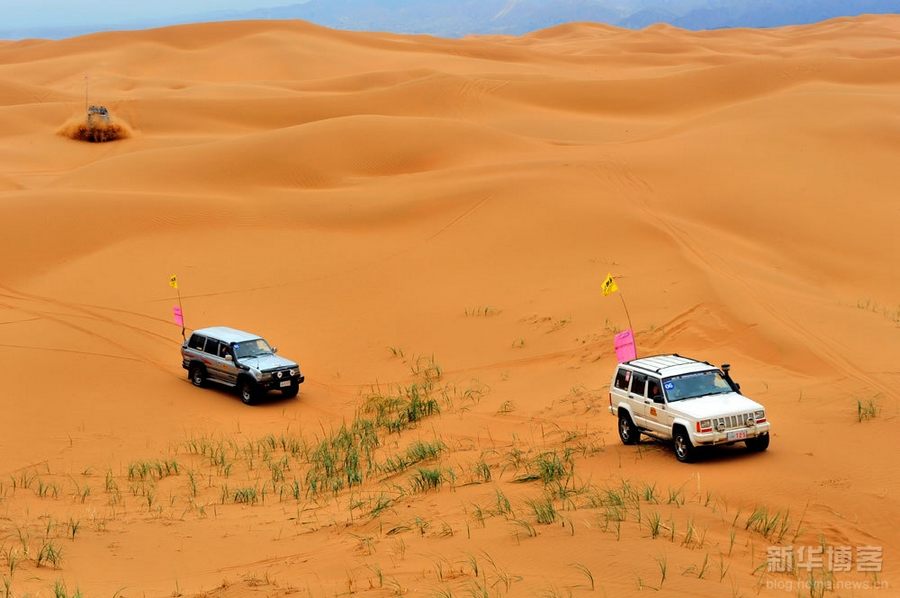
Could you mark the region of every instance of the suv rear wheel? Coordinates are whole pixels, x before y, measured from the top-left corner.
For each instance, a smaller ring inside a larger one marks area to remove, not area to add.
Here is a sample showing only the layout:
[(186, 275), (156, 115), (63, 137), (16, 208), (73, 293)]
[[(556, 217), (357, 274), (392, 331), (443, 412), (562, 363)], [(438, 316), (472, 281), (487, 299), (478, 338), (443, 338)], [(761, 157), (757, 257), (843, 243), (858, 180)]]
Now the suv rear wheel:
[(193, 385), (199, 387), (205, 386), (206, 382), (206, 372), (204, 367), (200, 363), (195, 363), (190, 366), (189, 373), (189, 378)]
[(640, 439), (640, 432), (632, 420), (629, 414), (625, 411), (621, 411), (619, 414), (618, 427), (619, 436), (623, 444), (628, 445), (636, 444)]
[(673, 435), (675, 455), (678, 461), (686, 463), (694, 462), (696, 450), (692, 443), (686, 430), (682, 427), (677, 427)]
[(745, 444), (748, 450), (752, 452), (763, 452), (768, 448), (770, 439), (768, 433), (746, 440)]
[(259, 388), (255, 381), (249, 378), (243, 378), (239, 385), (239, 390), (242, 402), (248, 405), (252, 405), (257, 399), (259, 395)]

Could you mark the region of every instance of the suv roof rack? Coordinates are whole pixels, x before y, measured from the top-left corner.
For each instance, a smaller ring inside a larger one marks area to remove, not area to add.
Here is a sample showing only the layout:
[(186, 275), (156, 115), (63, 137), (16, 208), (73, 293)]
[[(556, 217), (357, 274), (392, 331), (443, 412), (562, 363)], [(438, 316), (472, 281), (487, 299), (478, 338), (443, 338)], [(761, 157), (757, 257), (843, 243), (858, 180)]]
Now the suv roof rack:
[(693, 363), (702, 364), (713, 367), (709, 362), (682, 356), (676, 353), (671, 354), (661, 354), (637, 358), (623, 363), (639, 369), (653, 373), (660, 374), (662, 370), (670, 367), (686, 365)]

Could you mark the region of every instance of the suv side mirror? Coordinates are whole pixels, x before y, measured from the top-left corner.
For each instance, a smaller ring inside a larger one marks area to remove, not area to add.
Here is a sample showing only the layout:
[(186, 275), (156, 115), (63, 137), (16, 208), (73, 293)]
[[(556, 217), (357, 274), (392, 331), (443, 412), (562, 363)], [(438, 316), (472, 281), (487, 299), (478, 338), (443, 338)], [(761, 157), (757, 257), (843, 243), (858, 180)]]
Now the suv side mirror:
[(272, 348), (273, 355), (274, 354), (278, 352), (278, 347), (276, 346)]
[(664, 404), (664, 399), (663, 395), (659, 394), (661, 395), (656, 395), (652, 397), (653, 402), (660, 404)]

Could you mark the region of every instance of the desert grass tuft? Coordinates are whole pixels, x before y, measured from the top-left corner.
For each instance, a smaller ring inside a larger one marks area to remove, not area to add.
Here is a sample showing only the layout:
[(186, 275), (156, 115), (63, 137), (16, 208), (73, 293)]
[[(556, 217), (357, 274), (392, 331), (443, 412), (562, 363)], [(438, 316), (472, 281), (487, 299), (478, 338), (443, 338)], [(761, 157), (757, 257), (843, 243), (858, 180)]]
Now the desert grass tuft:
[(537, 533), (534, 527), (527, 521), (523, 519), (512, 519), (511, 522), (518, 528), (524, 531), (527, 537), (536, 537)]
[(375, 518), (381, 515), (386, 510), (392, 507), (394, 500), (383, 493), (380, 493), (372, 503), (369, 511), (369, 515), (371, 518)]
[(492, 479), (492, 472), (490, 466), (483, 458), (473, 465), (473, 473), (476, 480), (483, 483), (490, 482)]
[(682, 489), (677, 488), (668, 488), (668, 495), (667, 504), (678, 506), (683, 506), (685, 501)]
[(656, 493), (656, 485), (655, 483), (651, 485), (644, 485), (643, 496), (643, 500), (648, 503), (654, 504), (658, 502), (658, 499)]
[(709, 563), (709, 555), (710, 554), (706, 553), (703, 561), (697, 575), (699, 579), (703, 579), (707, 571)]
[(581, 573), (589, 583), (590, 590), (593, 591), (595, 590), (595, 581), (592, 573), (590, 569), (585, 565), (581, 563), (573, 563), (569, 566), (571, 566)]
[(501, 489), (497, 488), (495, 492), (496, 513), (499, 515), (508, 516), (513, 516), (513, 510), (511, 506), (511, 503)]
[(555, 522), (558, 518), (558, 514), (552, 499), (548, 496), (545, 496), (540, 499), (531, 499), (526, 502), (532, 510), (538, 524), (547, 525)]
[(14, 576), (19, 563), (22, 557), (22, 555), (19, 550), (10, 547), (3, 550), (3, 555), (6, 561), (7, 568), (10, 578)]
[(65, 583), (61, 580), (57, 580), (53, 587), (53, 592), (54, 598), (82, 598), (82, 594), (80, 590), (76, 588), (73, 594), (69, 594)]
[(781, 542), (791, 527), (790, 511), (777, 511), (771, 512), (765, 507), (757, 506), (747, 519), (745, 525), (745, 529), (755, 531), (759, 533), (766, 538), (777, 542)]
[(860, 423), (876, 418), (879, 411), (878, 405), (876, 404), (875, 400), (870, 398), (864, 401), (859, 399), (857, 401), (857, 416)]
[(375, 429), (375, 423), (370, 420), (361, 418), (353, 421), (350, 426), (344, 425), (321, 440), (310, 454), (310, 467), (306, 476), (307, 491), (313, 496), (326, 492), (336, 494), (345, 488), (359, 485), (363, 482), (365, 474), (375, 468), (374, 451), (381, 444)]
[(173, 460), (154, 460), (150, 461), (140, 461), (132, 462), (128, 468), (128, 480), (133, 481), (160, 480), (167, 477), (179, 474), (180, 467), (177, 461)]
[(653, 514), (649, 516), (647, 520), (649, 529), (651, 534), (651, 538), (655, 539), (659, 536), (662, 526), (660, 514), (658, 512), (654, 512)]
[(730, 567), (730, 564), (726, 565), (724, 560), (724, 556), (720, 553), (719, 574), (719, 582), (722, 583)]
[(437, 489), (444, 483), (444, 475), (440, 469), (434, 468), (418, 468), (416, 472), (410, 479), (410, 484), (414, 492), (422, 493)]
[(464, 313), (466, 317), (492, 317), (500, 314), (502, 310), (489, 306), (475, 306), (477, 307), (466, 308)]
[(659, 567), (660, 571), (661, 577), (659, 585), (659, 589), (661, 589), (667, 578), (667, 571), (668, 565), (666, 556), (662, 556), (657, 559), (657, 563)]
[(74, 541), (77, 533), (81, 525), (80, 520), (76, 520), (70, 516), (67, 526), (70, 535), (72, 540)]
[(404, 453), (387, 459), (379, 468), (386, 473), (396, 473), (404, 470), (418, 463), (434, 459), (440, 456), (442, 452), (446, 450), (446, 445), (438, 440), (430, 442), (417, 441), (408, 446)]
[(58, 498), (59, 494), (59, 487), (57, 484), (50, 482), (44, 482), (44, 480), (38, 479), (37, 482), (37, 486), (35, 489), (36, 496), (43, 498), (47, 497)]
[(250, 504), (248, 505), (256, 504), (259, 500), (259, 493), (256, 487), (243, 487), (245, 488), (240, 488), (234, 491), (232, 495), (233, 502), (237, 504)]
[(35, 558), (35, 563), (37, 567), (49, 565), (56, 569), (60, 568), (62, 561), (62, 553), (60, 548), (51, 540), (45, 540)]

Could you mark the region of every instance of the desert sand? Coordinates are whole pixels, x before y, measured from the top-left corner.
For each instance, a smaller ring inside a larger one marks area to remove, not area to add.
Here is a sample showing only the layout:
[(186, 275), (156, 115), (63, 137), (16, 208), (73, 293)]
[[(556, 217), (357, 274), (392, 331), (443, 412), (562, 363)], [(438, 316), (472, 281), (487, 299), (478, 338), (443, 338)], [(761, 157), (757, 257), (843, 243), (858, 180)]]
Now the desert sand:
[[(676, 596), (814, 595), (801, 582), (845, 584), (834, 596), (900, 595), (900, 467), (897, 462), (900, 367), (900, 176), (900, 17), (864, 17), (782, 29), (691, 32), (658, 25), (638, 32), (577, 23), (518, 37), (438, 38), (334, 31), (299, 22), (239, 22), (0, 44), (0, 595), (52, 596), (55, 588), (86, 596), (619, 596), (650, 592)], [(613, 274), (630, 309), (641, 355), (673, 352), (731, 365), (746, 394), (766, 405), (774, 431), (768, 453), (718, 449), (693, 465), (679, 464), (665, 443), (621, 446), (606, 394), (616, 361), (611, 337), (627, 325), (619, 297), (599, 293), (605, 274)], [(226, 390), (193, 388), (181, 367), (170, 274), (178, 273), (188, 329), (224, 324), (260, 333), (301, 364), (307, 379), (298, 398), (247, 407)], [(882, 572), (768, 572), (767, 548), (773, 546), (881, 548)], [(132, 136), (106, 145), (73, 141), (58, 132), (84, 112), (84, 74), (91, 79), (91, 101), (107, 105)], [(358, 455), (361, 480), (322, 473), (322, 458), (343, 429), (362, 430), (348, 444)], [(392, 430), (372, 409), (419, 391), (429, 410)]]

